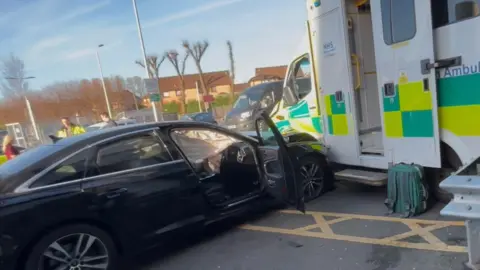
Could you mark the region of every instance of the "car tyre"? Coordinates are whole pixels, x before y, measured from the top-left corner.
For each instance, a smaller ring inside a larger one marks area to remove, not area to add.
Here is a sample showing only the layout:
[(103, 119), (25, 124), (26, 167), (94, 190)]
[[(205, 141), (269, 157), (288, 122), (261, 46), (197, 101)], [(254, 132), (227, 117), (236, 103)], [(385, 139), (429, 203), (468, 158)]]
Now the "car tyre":
[(301, 173), (304, 178), (302, 187), (304, 190), (304, 198), (305, 202), (311, 201), (323, 194), (334, 189), (334, 174), (328, 163), (323, 155), (310, 155), (303, 157), (299, 160)]
[(77, 224), (62, 227), (54, 230), (47, 234), (34, 244), (27, 257), (24, 270), (45, 270), (56, 269), (61, 265), (70, 265), (65, 269), (78, 269), (70, 267), (81, 265), (88, 268), (88, 265), (102, 266), (94, 269), (115, 270), (119, 270), (119, 259), (117, 247), (108, 233), (96, 227), (84, 224)]

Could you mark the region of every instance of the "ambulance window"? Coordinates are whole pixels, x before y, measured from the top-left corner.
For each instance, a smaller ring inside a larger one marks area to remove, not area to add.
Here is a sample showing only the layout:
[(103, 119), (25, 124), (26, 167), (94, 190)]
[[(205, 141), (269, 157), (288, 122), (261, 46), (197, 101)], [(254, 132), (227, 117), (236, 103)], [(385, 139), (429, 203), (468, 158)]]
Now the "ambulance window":
[(414, 0), (381, 0), (381, 6), (382, 20), (384, 40), (387, 45), (390, 45), (412, 39), (416, 33), (415, 6)]
[(480, 3), (480, 0), (431, 0), (433, 23), (433, 27), (436, 28), (468, 19), (476, 17), (480, 15), (480, 11), (479, 7)]
[[(289, 72), (288, 76), (287, 85), (291, 90), (293, 95), (298, 99), (302, 99), (312, 91), (311, 78), (310, 80), (311, 72), (311, 64), (308, 55), (304, 55), (304, 56), (293, 63)], [(291, 106), (292, 100), (285, 100), (284, 106)]]

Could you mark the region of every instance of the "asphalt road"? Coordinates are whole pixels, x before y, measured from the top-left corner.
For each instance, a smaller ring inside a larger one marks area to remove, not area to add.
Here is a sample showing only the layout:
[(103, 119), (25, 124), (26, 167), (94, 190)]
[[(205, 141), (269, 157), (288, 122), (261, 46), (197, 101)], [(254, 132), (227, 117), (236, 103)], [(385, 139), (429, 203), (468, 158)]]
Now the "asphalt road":
[(158, 270), (162, 269), (175, 270), (210, 270), (217, 269), (240, 270), (308, 270), (312, 269), (333, 270), (388, 270), (392, 269), (405, 270), (461, 270), (468, 269), (462, 264), (468, 259), (465, 249), (466, 244), (464, 227), (460, 221), (444, 219), (438, 214), (443, 205), (435, 205), (429, 212), (414, 219), (399, 219), (385, 215), (386, 209), (383, 204), (385, 191), (381, 189), (360, 188), (340, 185), (336, 190), (321, 197), (308, 205), (308, 213), (304, 215), (291, 210), (274, 211), (239, 221), (220, 224), (208, 229), (205, 235), (176, 242), (166, 249), (152, 251), (136, 261), (136, 270)]

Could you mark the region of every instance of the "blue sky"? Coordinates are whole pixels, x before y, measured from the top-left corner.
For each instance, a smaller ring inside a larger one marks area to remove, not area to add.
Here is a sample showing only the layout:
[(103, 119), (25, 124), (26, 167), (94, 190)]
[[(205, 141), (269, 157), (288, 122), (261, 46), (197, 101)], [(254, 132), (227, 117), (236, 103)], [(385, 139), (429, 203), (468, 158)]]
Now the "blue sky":
[[(55, 82), (76, 79), (100, 77), (94, 52), (98, 44), (105, 44), (100, 53), (105, 76), (120, 75), (126, 77), (144, 74), (143, 70), (133, 63), (142, 56), (139, 43), (131, 0), (4, 0), (0, 5), (0, 58), (6, 58), (11, 51), (25, 61), (28, 75), (37, 77), (30, 84), (30, 88), (38, 89)], [(246, 81), (253, 75), (255, 67), (287, 64), (297, 51), (304, 33), (304, 23), (306, 19), (305, 2), (300, 0), (136, 0), (142, 24), (147, 54), (161, 54), (168, 49), (176, 49), (183, 52), (180, 42), (185, 39), (192, 41), (208, 39), (211, 45), (203, 60), (203, 71), (227, 70), (229, 66), (226, 39), (233, 41), (238, 82)], [(170, 63), (164, 62), (160, 71), (162, 76), (175, 75)], [(192, 61), (187, 64), (187, 73), (197, 72)]]

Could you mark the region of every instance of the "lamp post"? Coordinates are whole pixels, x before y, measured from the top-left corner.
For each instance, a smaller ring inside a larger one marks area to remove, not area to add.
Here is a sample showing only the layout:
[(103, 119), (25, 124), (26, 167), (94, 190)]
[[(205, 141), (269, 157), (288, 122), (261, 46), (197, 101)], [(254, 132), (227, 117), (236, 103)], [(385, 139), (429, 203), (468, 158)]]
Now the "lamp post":
[[(148, 65), (146, 52), (143, 37), (140, 21), (138, 12), (137, 7), (136, 0), (132, 0), (133, 7), (136, 20), (137, 27), (139, 39), (143, 56), (146, 78), (150, 78), (149, 68)], [(152, 108), (155, 122), (159, 121), (155, 103), (154, 101), (151, 101)], [(161, 121), (163, 121), (163, 115), (161, 111), (160, 116)], [(162, 98), (160, 95), (160, 102), (162, 102), (161, 99)]]
[[(32, 110), (30, 102), (27, 97), (26, 95), (23, 95), (26, 105), (30, 120), (31, 123), (33, 127), (35, 136), (37, 140), (40, 140), (40, 138), (34, 115)], [(10, 80), (22, 80), (20, 81), (31, 79), (35, 79), (35, 77), (34, 76), (31, 76), (27, 77), (5, 77), (5, 79)]]
[(110, 104), (107, 91), (105, 82), (103, 72), (98, 49), (104, 46), (104, 44), (99, 44), (97, 49), (96, 50), (96, 56), (100, 73), (101, 77), (102, 85), (106, 103), (108, 112), (110, 118), (112, 118), (112, 113)]

